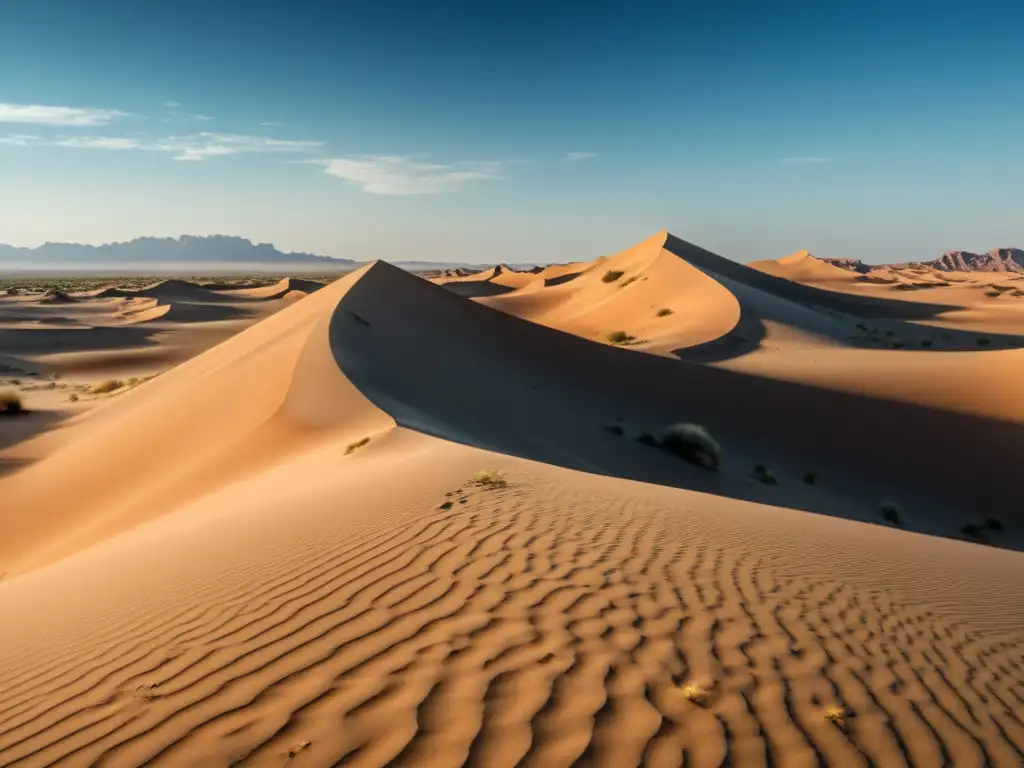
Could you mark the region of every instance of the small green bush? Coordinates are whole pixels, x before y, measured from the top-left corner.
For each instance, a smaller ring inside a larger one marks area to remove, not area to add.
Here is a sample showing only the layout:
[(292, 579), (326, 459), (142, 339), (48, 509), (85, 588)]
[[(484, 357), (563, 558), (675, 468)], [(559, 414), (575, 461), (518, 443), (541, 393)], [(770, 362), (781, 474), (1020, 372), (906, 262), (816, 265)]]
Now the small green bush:
[(621, 330), (609, 333), (607, 337), (608, 341), (614, 344), (623, 344), (634, 340), (636, 338)]
[(775, 475), (764, 465), (756, 465), (754, 470), (755, 477), (763, 484), (773, 486), (778, 484), (778, 481)]
[(481, 470), (474, 479), (475, 484), (488, 488), (502, 488), (507, 486), (507, 481), (503, 473), (497, 470)]
[(903, 526), (900, 507), (896, 504), (891, 502), (885, 502), (880, 508), (882, 517), (885, 521), (896, 526)]
[(110, 379), (103, 381), (93, 387), (92, 392), (95, 394), (106, 394), (120, 389), (125, 386), (125, 382), (119, 379)]
[(77, 393), (71, 393), (69, 396), (68, 400), (73, 403), (79, 401), (79, 397)]
[(669, 427), (663, 432), (660, 442), (660, 447), (668, 452), (672, 453), (689, 462), (703, 467), (712, 471), (717, 471), (721, 465), (722, 453), (720, 445), (703, 426), (691, 423), (680, 423)]
[(614, 282), (620, 278), (621, 278), (624, 273), (623, 271), (615, 270), (608, 270), (602, 278), (602, 282), (609, 283)]
[(358, 449), (364, 446), (370, 442), (370, 437), (365, 437), (361, 439), (348, 445), (345, 452), (347, 456), (352, 453)]
[(2, 391), (0, 394), (0, 416), (10, 416), (19, 415), (25, 412), (21, 396), (12, 391)]

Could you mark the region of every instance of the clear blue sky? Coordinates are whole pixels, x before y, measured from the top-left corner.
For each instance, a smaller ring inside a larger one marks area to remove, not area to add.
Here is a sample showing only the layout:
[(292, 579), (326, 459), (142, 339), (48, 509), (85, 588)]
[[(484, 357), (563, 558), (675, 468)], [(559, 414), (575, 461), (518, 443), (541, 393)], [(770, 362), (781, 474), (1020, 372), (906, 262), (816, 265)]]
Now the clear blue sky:
[(589, 258), (621, 249), (661, 228), (740, 261), (779, 256), (798, 249), (871, 261), (933, 257), (948, 249), (1024, 245), (1024, 44), (1024, 3), (843, 0), (747, 0), (571, 3), (428, 0), (317, 1), (8, 0), (0, 4), (0, 242), (33, 246), (48, 240), (99, 243), (145, 235), (234, 234), (296, 250), (357, 258), (543, 261)]

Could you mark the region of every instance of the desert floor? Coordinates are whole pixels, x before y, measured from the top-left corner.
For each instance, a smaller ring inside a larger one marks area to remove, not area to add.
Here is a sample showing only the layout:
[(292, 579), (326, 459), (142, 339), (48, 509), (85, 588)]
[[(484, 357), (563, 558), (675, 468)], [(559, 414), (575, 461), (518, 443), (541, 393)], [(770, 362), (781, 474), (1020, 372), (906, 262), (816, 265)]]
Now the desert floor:
[[(379, 261), (322, 287), (290, 282), (241, 289), (170, 281), (135, 291), (0, 296), (0, 389), (17, 387), (31, 413), (0, 422), (0, 765), (207, 766), (634, 766), (1019, 766), (1024, 761), (1024, 525), (1014, 464), (1024, 443), (1024, 284), (1005, 274), (848, 273), (805, 254), (743, 266), (661, 233), (614, 257), (524, 272), (502, 267), (421, 278)], [(715, 473), (648, 444), (674, 422), (699, 422), (722, 444), (722, 466)], [(94, 386), (109, 377), (136, 381), (100, 395)]]

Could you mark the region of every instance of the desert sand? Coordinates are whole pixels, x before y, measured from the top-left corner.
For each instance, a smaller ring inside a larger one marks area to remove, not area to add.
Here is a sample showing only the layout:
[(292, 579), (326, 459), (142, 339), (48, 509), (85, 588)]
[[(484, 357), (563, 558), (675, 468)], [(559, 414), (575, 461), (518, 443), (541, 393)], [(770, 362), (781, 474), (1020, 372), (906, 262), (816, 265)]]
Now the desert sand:
[[(1020, 765), (1024, 759), (1024, 529), (1012, 463), (1024, 442), (1024, 407), (1017, 387), (1024, 361), (1024, 319), (1011, 292), (972, 285), (1011, 282), (974, 274), (943, 287), (896, 290), (798, 254), (776, 262), (742, 266), (662, 232), (614, 257), (526, 272), (501, 267), (425, 280), (379, 261), (312, 293), (292, 285), (206, 292), (175, 284), (156, 295), (7, 299), (3, 312), (32, 310), (1, 334), (67, 317), (96, 330), (170, 323), (161, 315), (130, 324), (123, 310), (181, 304), (265, 313), (253, 323), (204, 316), (196, 325), (231, 322), (218, 344), (190, 346), (185, 322), (161, 332), (178, 335), (182, 363), (0, 452), (17, 465), (0, 478), (0, 765), (139, 766), (570, 766)], [(680, 420), (703, 424), (722, 445), (722, 467), (715, 473), (637, 440)], [(132, 345), (114, 339), (98, 351), (64, 352), (25, 346), (20, 360), (75, 369), (63, 354), (114, 355)], [(887, 502), (899, 509), (899, 525), (881, 516)]]

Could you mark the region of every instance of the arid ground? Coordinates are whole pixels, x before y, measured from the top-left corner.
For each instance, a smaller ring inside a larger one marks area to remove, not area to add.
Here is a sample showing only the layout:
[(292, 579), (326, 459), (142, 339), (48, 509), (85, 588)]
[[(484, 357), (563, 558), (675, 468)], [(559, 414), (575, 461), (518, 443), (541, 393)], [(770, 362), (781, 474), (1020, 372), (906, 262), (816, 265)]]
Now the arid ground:
[[(15, 393), (28, 413), (0, 417), (0, 766), (924, 766), (1024, 765), (1024, 488), (1016, 470), (1024, 444), (1024, 275), (885, 268), (858, 275), (801, 253), (743, 266), (662, 232), (615, 256), (523, 272), (506, 267), (418, 276), (379, 261), (329, 283), (285, 279), (268, 285), (204, 285), (184, 280), (42, 290), (9, 285), (0, 299), (0, 390)], [(720, 447), (681, 457), (669, 449), (663, 430), (681, 421), (702, 426)]]

